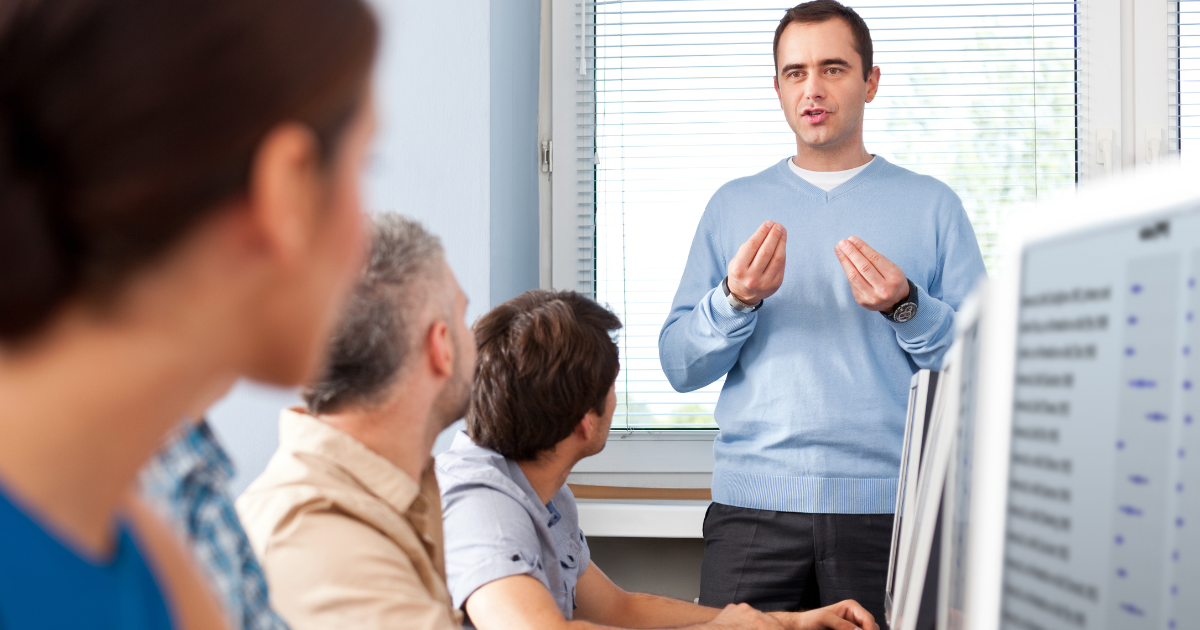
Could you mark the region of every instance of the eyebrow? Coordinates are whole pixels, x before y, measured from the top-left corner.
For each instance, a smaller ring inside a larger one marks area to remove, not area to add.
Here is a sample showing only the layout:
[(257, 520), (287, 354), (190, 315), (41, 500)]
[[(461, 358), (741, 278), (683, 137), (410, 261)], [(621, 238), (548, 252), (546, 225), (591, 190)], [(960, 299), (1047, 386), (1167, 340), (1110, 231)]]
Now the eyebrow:
[[(840, 58), (831, 58), (820, 61), (818, 67), (843, 66), (848, 68), (852, 65), (847, 61)], [(803, 70), (807, 68), (807, 64), (797, 63), (793, 63), (786, 65), (780, 70), (780, 74), (786, 74), (794, 70)]]

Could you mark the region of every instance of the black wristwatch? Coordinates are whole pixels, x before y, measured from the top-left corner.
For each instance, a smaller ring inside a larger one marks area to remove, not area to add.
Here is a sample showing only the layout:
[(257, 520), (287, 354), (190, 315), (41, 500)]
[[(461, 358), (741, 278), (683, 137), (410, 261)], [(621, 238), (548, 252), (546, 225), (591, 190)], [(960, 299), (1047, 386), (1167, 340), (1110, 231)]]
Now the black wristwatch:
[(728, 303), (737, 311), (743, 313), (752, 313), (760, 309), (766, 300), (760, 300), (758, 304), (754, 305), (747, 305), (736, 298), (728, 288), (727, 277), (721, 281), (720, 287)]
[(909, 292), (907, 298), (897, 305), (890, 312), (881, 312), (881, 315), (887, 319), (899, 323), (904, 323), (911, 320), (917, 314), (918, 304), (918, 293), (916, 285), (910, 280), (908, 280)]

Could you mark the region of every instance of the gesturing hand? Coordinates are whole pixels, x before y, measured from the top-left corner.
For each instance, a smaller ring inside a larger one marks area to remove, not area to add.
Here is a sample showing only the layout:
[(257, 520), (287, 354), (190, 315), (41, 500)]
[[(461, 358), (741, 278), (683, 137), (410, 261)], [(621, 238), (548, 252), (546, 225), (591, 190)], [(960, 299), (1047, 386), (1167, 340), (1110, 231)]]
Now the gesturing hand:
[(780, 224), (773, 221), (765, 221), (751, 237), (742, 245), (727, 267), (728, 287), (732, 295), (746, 305), (755, 305), (776, 292), (781, 285), (784, 275), (786, 248), (786, 229)]
[(870, 311), (889, 312), (908, 296), (908, 284), (905, 274), (894, 264), (857, 237), (852, 236), (848, 239), (840, 241), (834, 249), (850, 283), (856, 302)]

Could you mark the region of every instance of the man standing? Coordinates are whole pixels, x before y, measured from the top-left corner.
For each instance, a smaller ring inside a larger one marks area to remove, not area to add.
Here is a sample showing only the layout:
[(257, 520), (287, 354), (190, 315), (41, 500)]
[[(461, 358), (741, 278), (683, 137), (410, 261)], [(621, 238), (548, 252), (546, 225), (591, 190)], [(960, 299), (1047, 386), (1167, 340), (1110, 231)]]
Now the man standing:
[(741, 600), (763, 610), (797, 610), (854, 598), (882, 621), (884, 588), (909, 380), (916, 368), (937, 368), (953, 337), (954, 311), (985, 271), (974, 233), (958, 197), (940, 181), (905, 170), (867, 152), (863, 142), (864, 110), (879, 89), (880, 69), (873, 66), (870, 32), (858, 14), (834, 0), (814, 0), (787, 10), (774, 35), (775, 84), (781, 107), (797, 141), (796, 155), (759, 174), (730, 182), (716, 192), (701, 219), (681, 283), (660, 336), (661, 365), (675, 390), (692, 391), (727, 375), (715, 413), (721, 432), (714, 448), (713, 503), (706, 516), (701, 603), (714, 606)]
[(416, 223), (395, 215), (377, 216), (374, 242), (368, 265), (337, 328), (324, 376), (304, 392), (307, 410), (284, 410), (280, 422), (280, 446), (264, 472), (238, 500), (237, 508), (271, 585), (271, 604), (295, 630), (341, 628), (403, 628), (407, 630), (456, 630), (462, 617), (454, 610), (445, 582), (440, 498), (430, 454), (436, 435), (466, 412), (475, 357), (475, 342), (464, 322), (467, 300), (445, 262), (441, 244)]

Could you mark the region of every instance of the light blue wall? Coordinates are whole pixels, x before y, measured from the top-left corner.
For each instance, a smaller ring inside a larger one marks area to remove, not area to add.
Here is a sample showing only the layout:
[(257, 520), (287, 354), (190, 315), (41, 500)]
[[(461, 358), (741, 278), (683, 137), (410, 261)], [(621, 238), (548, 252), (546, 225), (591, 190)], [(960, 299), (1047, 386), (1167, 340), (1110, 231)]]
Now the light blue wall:
[(491, 302), (493, 306), (537, 286), (539, 258), (537, 105), (538, 87), (540, 0), (492, 0), (490, 25), (491, 129), (491, 206), (490, 227), (491, 265)]
[[(538, 284), (538, 222), (536, 128), (540, 0), (371, 0), (382, 25), (383, 40), (374, 85), (379, 124), (372, 157), (364, 183), (366, 206), (373, 211), (398, 212), (417, 218), (444, 241), (448, 262), (470, 300), (467, 321), (472, 321), (492, 306)], [(239, 494), (261, 471), (278, 444), (277, 412), (283, 407), (300, 402), (297, 392), (241, 383), (210, 411), (210, 421), (239, 469), (232, 488)]]

